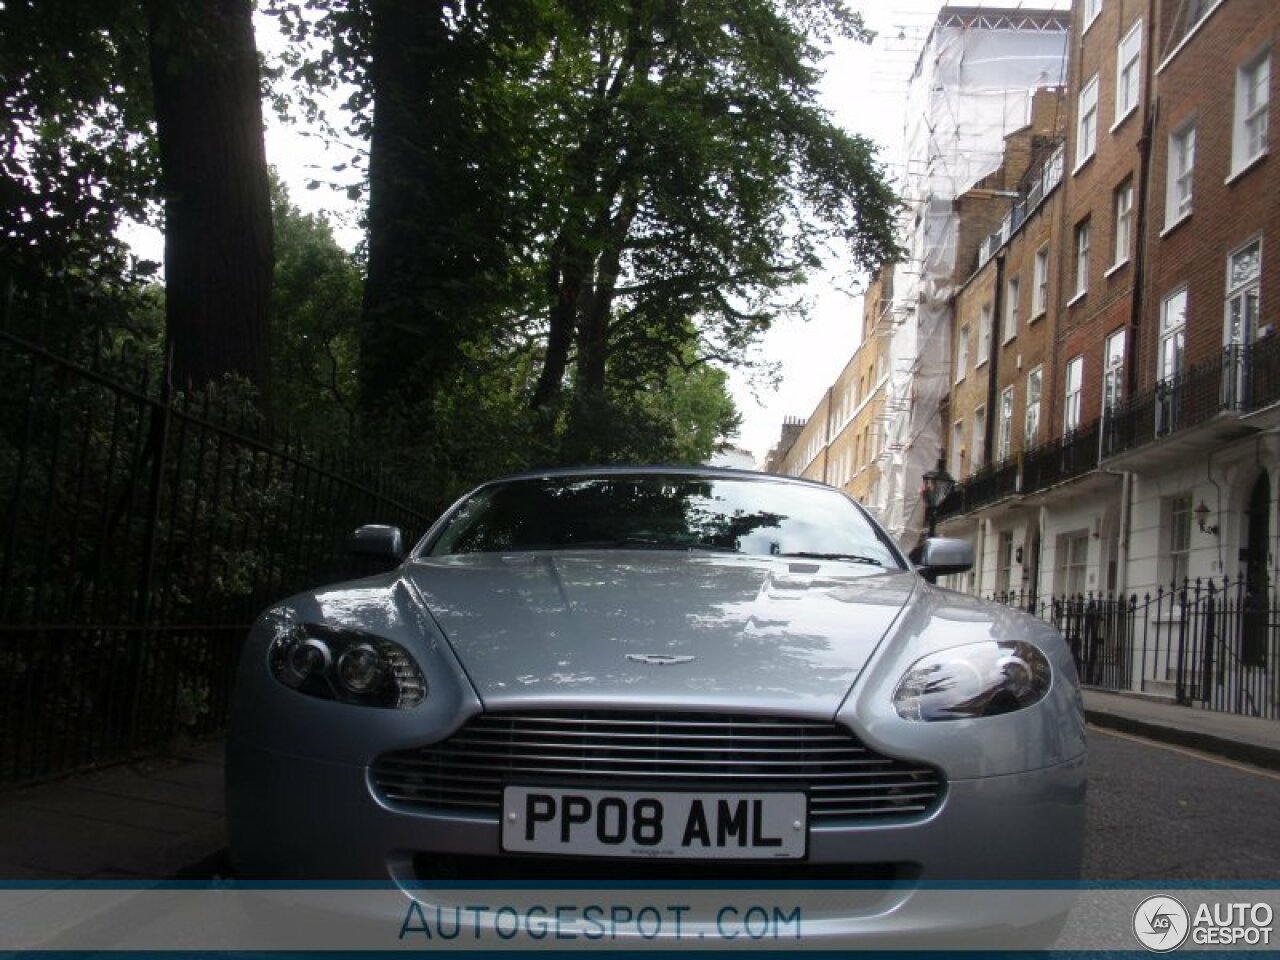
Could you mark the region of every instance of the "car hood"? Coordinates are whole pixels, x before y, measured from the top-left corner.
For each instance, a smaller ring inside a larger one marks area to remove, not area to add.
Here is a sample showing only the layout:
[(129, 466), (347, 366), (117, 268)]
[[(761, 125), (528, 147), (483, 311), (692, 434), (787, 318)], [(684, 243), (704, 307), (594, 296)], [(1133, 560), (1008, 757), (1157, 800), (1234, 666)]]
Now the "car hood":
[(913, 574), (846, 562), (799, 562), (778, 558), (631, 550), (469, 555), (411, 561), (405, 569), (487, 707), (539, 704), (594, 705), (620, 703), (736, 706), (834, 714), (856, 678), (895, 621), (919, 581)]

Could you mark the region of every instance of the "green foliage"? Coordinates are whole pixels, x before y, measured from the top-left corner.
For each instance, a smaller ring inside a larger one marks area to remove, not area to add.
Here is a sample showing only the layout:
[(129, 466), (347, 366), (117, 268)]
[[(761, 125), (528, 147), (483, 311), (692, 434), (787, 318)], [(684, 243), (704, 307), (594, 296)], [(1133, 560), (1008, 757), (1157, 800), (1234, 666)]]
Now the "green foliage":
[(273, 175), (272, 194), (275, 247), (272, 324), (272, 377), (277, 415), (305, 435), (320, 438), (334, 446), (345, 446), (357, 436), (359, 327), (363, 276), (358, 262), (335, 242), (331, 227), (323, 216), (303, 214), (290, 200), (285, 186)]
[(133, 0), (12, 0), (0, 7), (0, 111), (7, 129), (0, 141), (0, 288), (11, 300), (10, 309), (27, 318), (42, 314), (56, 337), (72, 328), (66, 315), (94, 314), (102, 301), (118, 316), (119, 295), (155, 268), (145, 264), (138, 275), (115, 231), (123, 218), (147, 220), (156, 199), (156, 160), (151, 122), (144, 10)]
[[(375, 418), (363, 425), (387, 447), (410, 449), (444, 490), (503, 466), (591, 459), (689, 460), (705, 456), (737, 423), (719, 369), (752, 363), (752, 349), (779, 315), (794, 309), (794, 289), (828, 252), (839, 249), (859, 268), (873, 267), (896, 253), (891, 226), (897, 205), (868, 142), (836, 128), (816, 102), (822, 43), (834, 36), (864, 37), (861, 22), (840, 0), (695, 0), (674, 6), (662, 0), (520, 0), (463, 4), (447, 0), (417, 8), (420, 46), (378, 47), (379, 27), (388, 9), (376, 0), (274, 0), (268, 6), (295, 42), (281, 71), (318, 91), (338, 82), (349, 84), (351, 123), (328, 133), (372, 137), (376, 152), (368, 186), (393, 200), (370, 217), (371, 278), (392, 255), (411, 281), (382, 298), (403, 308), (373, 317), (389, 334), (361, 357), (367, 385), (399, 384), (396, 403), (367, 407)], [(419, 129), (397, 128), (418, 157), (389, 176), (378, 172), (376, 98), (407, 94), (433, 118)], [(319, 119), (319, 100), (301, 96), (303, 115)]]

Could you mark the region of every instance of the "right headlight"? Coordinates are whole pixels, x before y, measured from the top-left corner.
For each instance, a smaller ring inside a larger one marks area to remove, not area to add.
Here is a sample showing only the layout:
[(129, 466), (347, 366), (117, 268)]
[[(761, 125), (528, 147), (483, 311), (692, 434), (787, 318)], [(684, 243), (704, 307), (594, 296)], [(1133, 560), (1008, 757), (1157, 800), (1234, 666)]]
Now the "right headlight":
[(1052, 672), (1048, 660), (1036, 646), (1026, 641), (985, 641), (946, 649), (928, 655), (915, 662), (902, 677), (893, 695), (894, 706), (899, 716), (912, 721), (942, 721), (999, 715), (1025, 708), (1043, 699), (1051, 684)]
[(281, 622), (268, 652), (270, 670), (280, 682), (304, 694), (360, 705), (404, 710), (418, 705), (427, 695), (427, 684), (420, 668), (409, 652), (397, 643), (371, 634), (319, 625)]

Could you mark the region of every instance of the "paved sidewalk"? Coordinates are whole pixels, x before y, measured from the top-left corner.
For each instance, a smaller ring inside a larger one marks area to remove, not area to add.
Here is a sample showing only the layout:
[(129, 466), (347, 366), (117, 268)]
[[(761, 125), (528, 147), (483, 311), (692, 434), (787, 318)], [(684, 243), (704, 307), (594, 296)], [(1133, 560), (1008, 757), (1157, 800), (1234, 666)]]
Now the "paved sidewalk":
[(120, 880), (165, 878), (185, 875), (206, 876), (225, 871), (226, 836), (223, 779), (223, 742), (219, 740), (131, 763), (118, 765), (19, 790), (0, 793), (0, 880)]
[[(223, 785), (223, 743), (216, 741), (132, 764), (124, 764), (30, 788), (0, 794), (0, 880), (150, 879), (185, 876), (204, 877), (227, 873)], [(1086, 690), (1083, 698), (1089, 723), (1280, 770), (1280, 722), (1209, 712), (1154, 698)]]
[(1094, 725), (1185, 747), (1247, 763), (1272, 769), (1280, 769), (1280, 721), (1217, 712), (1179, 705), (1167, 699), (1134, 694), (1121, 694), (1085, 689), (1084, 694), (1086, 717)]

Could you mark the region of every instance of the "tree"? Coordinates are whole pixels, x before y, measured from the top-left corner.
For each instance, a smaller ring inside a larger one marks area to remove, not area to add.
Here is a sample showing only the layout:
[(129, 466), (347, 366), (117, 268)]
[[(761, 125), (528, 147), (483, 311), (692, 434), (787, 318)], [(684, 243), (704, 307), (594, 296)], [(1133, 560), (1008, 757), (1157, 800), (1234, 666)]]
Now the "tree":
[[(820, 44), (833, 35), (863, 37), (861, 22), (837, 0), (676, 0), (527, 0), (398, 4), (381, 0), (278, 0), (271, 7), (295, 40), (292, 76), (323, 89), (339, 81), (352, 84), (350, 133), (369, 139), (369, 257), (360, 363), (364, 426), (389, 432), (391, 448), (417, 447), (435, 475), (464, 476), (479, 464), (449, 420), (468, 423), (473, 444), (483, 416), (496, 418), (485, 435), (505, 438), (490, 461), (521, 451), (535, 461), (653, 457), (673, 450), (674, 386), (684, 378), (711, 384), (701, 367), (743, 364), (762, 333), (789, 305), (789, 292), (824, 255), (839, 250), (864, 269), (892, 256), (895, 198), (885, 183), (871, 145), (834, 127), (815, 101)], [(521, 444), (509, 444), (511, 422), (537, 435)], [(713, 403), (703, 412), (722, 427), (732, 421)], [(314, 101), (305, 106), (309, 119), (322, 113)]]
[(132, 292), (145, 278), (146, 270), (135, 272), (117, 232), (123, 219), (145, 220), (155, 196), (156, 160), (152, 142), (145, 18), (134, 0), (11, 0), (0, 7), (0, 113), (7, 133), (0, 141), (0, 291), (7, 317), (27, 320), (26, 331), (51, 336), (57, 343), (105, 323), (128, 325)]
[(511, 240), (520, 230), (519, 200), (523, 146), (514, 132), (528, 114), (518, 109), (520, 72), (509, 72), (529, 53), (518, 49), (512, 34), (525, 24), (522, 4), (404, 3), (399, 0), (370, 0), (368, 5), (366, 87), (370, 111), (367, 120), (369, 141), (368, 276), (365, 289), (361, 384), (365, 415), (381, 421), (390, 409), (406, 403), (418, 404), (428, 418), (436, 395), (456, 370), (467, 344), (483, 339), (507, 309), (514, 250)]
[(265, 407), (269, 393), (270, 346), (268, 325), (272, 268), (271, 208), (264, 148), (258, 65), (250, 0), (148, 0), (150, 69), (165, 208), (166, 312), (174, 383), (201, 386), (232, 372), (255, 384)]
[(337, 244), (328, 221), (322, 216), (303, 214), (291, 201), (285, 187), (275, 176), (271, 178), (275, 259), (272, 299), (272, 375), (276, 410), (288, 424), (300, 428), (306, 436), (325, 437), (335, 445), (357, 436), (359, 331), (363, 275), (359, 263)]
[(575, 394), (568, 439), (575, 453), (592, 451), (590, 418), (612, 379), (614, 391), (643, 386), (646, 372), (664, 370), (691, 348), (735, 364), (781, 310), (778, 294), (801, 280), (825, 249), (838, 242), (860, 267), (871, 268), (893, 254), (892, 219), (897, 200), (883, 180), (871, 145), (834, 127), (816, 103), (816, 39), (830, 31), (861, 37), (861, 23), (837, 2), (796, 3), (784, 11), (768, 0), (664, 2), (619, 2), (568, 9), (552, 53), (543, 163), (561, 171), (548, 222), (533, 235), (545, 266), (548, 327), (545, 359), (531, 403), (537, 408), (552, 407), (567, 387)]

